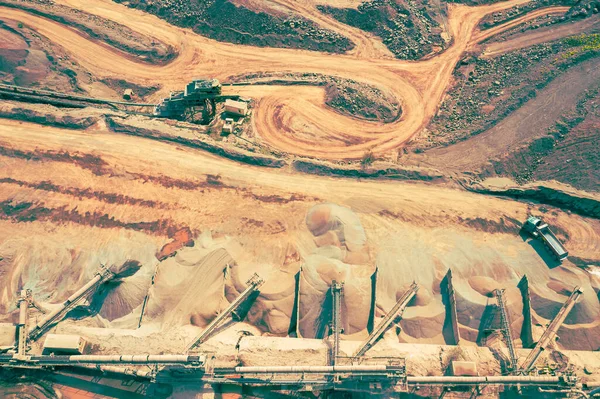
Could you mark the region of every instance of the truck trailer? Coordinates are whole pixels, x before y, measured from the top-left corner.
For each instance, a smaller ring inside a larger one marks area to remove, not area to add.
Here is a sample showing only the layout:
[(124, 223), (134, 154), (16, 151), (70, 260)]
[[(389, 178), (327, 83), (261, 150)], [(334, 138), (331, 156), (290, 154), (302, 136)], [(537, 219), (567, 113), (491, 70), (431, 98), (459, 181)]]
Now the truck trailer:
[(531, 216), (527, 220), (523, 227), (523, 229), (533, 237), (541, 240), (556, 259), (560, 262), (568, 257), (568, 252), (550, 229), (549, 226), (537, 217)]

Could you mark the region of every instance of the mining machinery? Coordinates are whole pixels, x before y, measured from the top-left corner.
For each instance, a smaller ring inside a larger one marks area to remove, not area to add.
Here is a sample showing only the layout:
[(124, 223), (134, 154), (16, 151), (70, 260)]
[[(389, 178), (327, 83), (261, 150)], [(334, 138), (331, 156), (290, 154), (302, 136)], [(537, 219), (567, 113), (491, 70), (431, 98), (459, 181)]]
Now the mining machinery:
[(332, 300), (332, 311), (331, 328), (333, 340), (331, 359), (331, 364), (335, 366), (336, 361), (339, 356), (339, 351), (340, 335), (343, 331), (341, 325), (341, 303), (343, 295), (343, 283), (340, 283), (334, 280), (330, 288)]
[(46, 313), (46, 310), (33, 299), (32, 291), (28, 289), (22, 289), (20, 295), (16, 302), (19, 309), (19, 318), (17, 326), (17, 332), (18, 336), (17, 341), (17, 356), (21, 358), (25, 356), (28, 349), (29, 317), (29, 308), (34, 307), (44, 314)]
[(193, 123), (208, 124), (214, 117), (216, 113), (216, 103), (231, 99), (237, 100), (240, 96), (234, 95), (221, 95), (222, 86), (217, 79), (198, 78), (187, 84), (183, 91), (175, 91), (171, 92), (169, 97), (163, 99), (154, 109), (153, 115), (157, 117), (182, 120)]
[(504, 289), (496, 289), (494, 292), (497, 302), (498, 310), (499, 308), (501, 329), (504, 340), (508, 348), (511, 362), (510, 366), (508, 367), (509, 371), (514, 371), (517, 369), (518, 365), (516, 352), (514, 346), (511, 330), (510, 321), (503, 294), (504, 294)]
[(257, 292), (258, 288), (264, 283), (264, 280), (258, 276), (255, 272), (252, 277), (247, 282), (248, 286), (227, 308), (216, 317), (200, 335), (196, 337), (192, 343), (186, 348), (186, 352), (192, 350), (199, 345), (206, 341), (217, 328), (221, 325), (224, 320), (230, 316), (241, 318), (240, 316), (235, 313), (246, 301), (250, 297)]
[(541, 240), (557, 261), (561, 262), (568, 257), (568, 252), (560, 241), (550, 229), (549, 226), (540, 219), (536, 217), (530, 216), (527, 220), (523, 227), (523, 230), (529, 233), (534, 238)]
[(529, 373), (534, 367), (537, 360), (541, 354), (551, 342), (568, 315), (575, 305), (578, 298), (582, 295), (583, 291), (582, 287), (575, 287), (571, 295), (563, 305), (557, 314), (548, 326), (535, 346), (531, 351), (522, 365), (521, 370), (524, 373)]
[(28, 338), (33, 341), (37, 340), (40, 337), (54, 324), (62, 320), (69, 311), (76, 307), (81, 300), (93, 292), (100, 285), (114, 278), (115, 276), (108, 268), (101, 266), (96, 272), (94, 277), (87, 283), (68, 298), (61, 306), (45, 315), (32, 329)]
[(416, 294), (419, 288), (417, 284), (413, 282), (410, 287), (401, 297), (389, 312), (385, 316), (381, 322), (375, 327), (365, 342), (362, 344), (354, 355), (354, 359), (363, 356), (369, 349), (375, 345), (375, 344), (397, 317), (401, 316), (401, 315), (409, 303)]

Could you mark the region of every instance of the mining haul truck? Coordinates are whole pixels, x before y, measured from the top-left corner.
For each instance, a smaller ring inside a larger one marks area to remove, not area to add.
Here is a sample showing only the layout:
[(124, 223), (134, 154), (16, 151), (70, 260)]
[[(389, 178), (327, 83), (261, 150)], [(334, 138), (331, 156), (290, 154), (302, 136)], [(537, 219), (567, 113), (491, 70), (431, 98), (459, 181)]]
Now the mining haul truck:
[(533, 237), (541, 240), (557, 260), (561, 262), (568, 256), (568, 252), (550, 229), (549, 226), (540, 219), (536, 217), (530, 216), (527, 220), (523, 227), (523, 229)]
[(236, 99), (240, 96), (221, 96), (221, 85), (218, 79), (210, 79), (200, 78), (188, 83), (183, 91), (177, 91), (171, 92), (169, 96), (156, 105), (153, 113), (154, 116), (175, 119), (183, 120), (194, 123), (209, 123), (215, 115), (216, 109), (216, 102), (228, 99)]

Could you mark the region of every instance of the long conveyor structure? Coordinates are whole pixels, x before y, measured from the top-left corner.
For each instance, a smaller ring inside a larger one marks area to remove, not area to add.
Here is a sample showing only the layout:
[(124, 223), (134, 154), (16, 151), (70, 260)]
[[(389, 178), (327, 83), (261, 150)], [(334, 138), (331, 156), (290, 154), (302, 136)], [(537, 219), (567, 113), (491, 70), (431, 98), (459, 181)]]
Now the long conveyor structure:
[(511, 329), (510, 321), (504, 298), (504, 289), (497, 289), (493, 292), (495, 294), (500, 315), (501, 330), (506, 344), (508, 348), (511, 362), (509, 369), (513, 371), (518, 368), (518, 364), (516, 352), (514, 346)]
[(30, 88), (21, 86), (0, 84), (0, 98), (5, 98), (21, 100), (25, 100), (46, 99), (39, 102), (45, 102), (57, 105), (63, 104), (72, 107), (80, 108), (94, 104), (103, 105), (117, 105), (143, 107), (154, 107), (154, 104), (129, 102), (123, 101), (118, 101), (107, 99), (103, 99), (59, 92), (34, 88)]
[(119, 375), (123, 378), (139, 378), (158, 383), (201, 383), (263, 387), (277, 391), (287, 390), (297, 392), (304, 390), (334, 390), (356, 392), (372, 392), (374, 388), (381, 393), (388, 392), (407, 392), (412, 389), (430, 386), (442, 386), (447, 389), (465, 387), (483, 387), (488, 385), (509, 387), (513, 386), (537, 388), (542, 387), (566, 391), (573, 390), (577, 385), (577, 379), (567, 376), (415, 376), (407, 375), (405, 367), (397, 364), (353, 364), (328, 366), (306, 365), (220, 366), (215, 359), (204, 354), (186, 355), (170, 354), (166, 355), (83, 355), (61, 356), (33, 355), (22, 358), (15, 355), (0, 355), (0, 368), (17, 369), (67, 370), (72, 369), (88, 369)]
[(552, 321), (548, 326), (535, 346), (528, 355), (521, 368), (522, 372), (527, 373), (531, 371), (540, 355), (551, 342), (568, 315), (575, 305), (577, 300), (583, 292), (582, 287), (575, 287), (572, 293)]
[(393, 322), (395, 319), (401, 315), (409, 303), (416, 294), (419, 288), (417, 283), (413, 282), (410, 287), (401, 297), (389, 312), (385, 316), (383, 319), (371, 333), (367, 339), (359, 348), (354, 355), (354, 359), (363, 356), (374, 345)]
[(343, 284), (336, 281), (333, 281), (330, 289), (332, 298), (332, 317), (331, 326), (333, 334), (333, 343), (331, 359), (332, 366), (336, 364), (336, 361), (339, 356), (340, 334), (342, 333), (341, 320), (341, 304), (343, 293)]
[(29, 340), (35, 341), (40, 337), (55, 323), (59, 321), (71, 310), (76, 307), (80, 301), (95, 290), (100, 285), (114, 278), (115, 276), (110, 270), (102, 266), (98, 270), (90, 281), (69, 297), (61, 306), (45, 315), (32, 329), (29, 334)]
[(259, 287), (263, 284), (264, 280), (255, 273), (247, 282), (248, 286), (226, 309), (217, 316), (201, 334), (197, 336), (194, 340), (185, 350), (189, 351), (201, 344), (210, 337), (213, 332), (218, 328), (225, 319), (234, 314), (234, 313), (251, 295), (257, 291)]

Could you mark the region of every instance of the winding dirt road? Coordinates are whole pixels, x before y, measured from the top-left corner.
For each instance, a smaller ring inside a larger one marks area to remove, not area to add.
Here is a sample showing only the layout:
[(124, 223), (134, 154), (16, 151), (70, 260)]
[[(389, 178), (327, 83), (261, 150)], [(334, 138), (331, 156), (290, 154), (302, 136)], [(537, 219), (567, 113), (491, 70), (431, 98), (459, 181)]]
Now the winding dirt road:
[[(291, 154), (329, 159), (359, 159), (369, 150), (382, 154), (396, 149), (409, 140), (424, 127), (437, 110), (440, 101), (450, 82), (452, 70), (464, 51), (474, 44), (489, 37), (489, 33), (476, 34), (478, 22), (487, 14), (528, 2), (524, 0), (516, 0), (477, 7), (449, 5), (448, 28), (453, 40), (451, 47), (433, 58), (418, 63), (391, 59), (374, 45), (372, 40), (364, 35), (360, 38), (346, 28), (345, 33), (357, 40), (356, 47), (350, 54), (336, 55), (297, 50), (248, 47), (217, 42), (195, 34), (189, 30), (175, 27), (151, 15), (116, 4), (109, 0), (89, 0), (83, 5), (78, 0), (60, 0), (56, 2), (123, 24), (140, 33), (153, 37), (178, 49), (180, 55), (168, 65), (158, 66), (143, 63), (105, 45), (91, 41), (74, 30), (55, 22), (14, 9), (1, 8), (3, 17), (21, 21), (71, 53), (73, 58), (98, 78), (106, 77), (123, 79), (143, 85), (161, 83), (164, 89), (156, 95), (156, 100), (171, 90), (182, 88), (186, 82), (198, 76), (212, 76), (225, 80), (228, 76), (259, 72), (307, 72), (344, 77), (376, 86), (398, 98), (403, 108), (403, 115), (398, 121), (386, 124), (366, 121), (340, 115), (324, 104), (323, 89), (257, 86), (226, 89), (258, 100), (253, 120), (256, 133), (272, 147)], [(555, 7), (535, 11), (519, 19), (518, 23), (549, 13), (565, 12)], [(518, 22), (513, 21), (493, 29), (495, 34), (512, 27)], [(318, 21), (328, 28), (337, 29), (329, 19), (321, 17)]]

